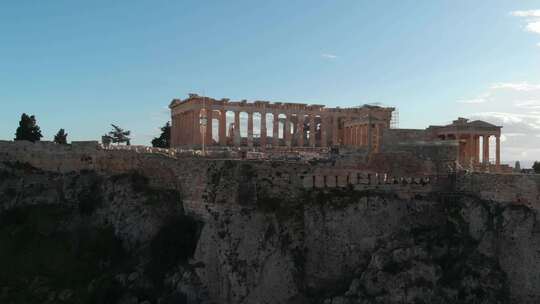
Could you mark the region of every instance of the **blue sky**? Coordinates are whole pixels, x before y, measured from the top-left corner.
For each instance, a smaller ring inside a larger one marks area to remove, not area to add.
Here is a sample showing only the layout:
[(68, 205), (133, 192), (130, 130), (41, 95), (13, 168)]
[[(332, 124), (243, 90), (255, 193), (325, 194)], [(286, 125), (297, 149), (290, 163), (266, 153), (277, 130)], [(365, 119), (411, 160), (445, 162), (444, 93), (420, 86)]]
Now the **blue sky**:
[(540, 159), (540, 103), (540, 10), (540, 2), (523, 0), (447, 1), (424, 0), (376, 1), (349, 0), (321, 1), (60, 1), (0, 1), (0, 139), (12, 139), (21, 113), (35, 114), (46, 138), (50, 140), (59, 128), (65, 128), (73, 140), (96, 139), (108, 131), (111, 122), (132, 130), (135, 144), (147, 144), (168, 117), (167, 106), (172, 98), (186, 96), (189, 91), (220, 98), (318, 103), (330, 106), (352, 106), (376, 102), (399, 107), (400, 127), (417, 128), (448, 122), (458, 116), (477, 117), (503, 125), (508, 134), (503, 145), (503, 159)]

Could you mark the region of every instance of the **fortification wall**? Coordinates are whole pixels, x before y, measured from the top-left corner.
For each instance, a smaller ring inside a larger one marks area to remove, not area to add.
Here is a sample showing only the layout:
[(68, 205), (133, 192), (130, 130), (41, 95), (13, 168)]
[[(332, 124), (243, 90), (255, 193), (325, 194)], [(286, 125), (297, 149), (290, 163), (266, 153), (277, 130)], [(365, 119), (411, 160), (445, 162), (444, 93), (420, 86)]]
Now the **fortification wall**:
[[(0, 141), (0, 161), (19, 162), (27, 163), (42, 170), (64, 173), (73, 171), (92, 170), (109, 174), (123, 174), (136, 171), (146, 176), (153, 187), (165, 189), (176, 189), (181, 193), (184, 204), (188, 211), (205, 217), (220, 206), (236, 206), (243, 208), (250, 203), (256, 202), (262, 188), (267, 196), (284, 197), (293, 196), (306, 190), (344, 187), (360, 190), (375, 190), (392, 192), (404, 197), (413, 197), (417, 194), (424, 194), (435, 191), (451, 191), (455, 190), (479, 195), (482, 199), (526, 205), (536, 209), (540, 209), (540, 175), (504, 174), (459, 174), (454, 183), (449, 182), (446, 174), (437, 174), (437, 171), (447, 163), (438, 164), (431, 158), (451, 150), (430, 149), (432, 147), (417, 147), (408, 152), (381, 153), (378, 160), (370, 160), (371, 166), (366, 168), (337, 166), (323, 162), (314, 162), (310, 163), (278, 161), (205, 159), (196, 157), (172, 157), (158, 153), (147, 153), (145, 149), (123, 150), (103, 150), (94, 142), (83, 142), (70, 145), (59, 145), (48, 142), (33, 143)], [(417, 151), (424, 160), (419, 161), (412, 151)], [(228, 187), (225, 189), (216, 189), (216, 187)], [(216, 197), (216, 193), (220, 193), (221, 197)]]
[[(256, 184), (266, 185), (276, 194), (290, 192), (303, 187), (301, 180), (302, 176), (309, 173), (309, 165), (298, 163), (208, 159), (197, 157), (171, 157), (161, 153), (147, 153), (155, 151), (135, 148), (128, 150), (103, 150), (94, 142), (77, 143), (70, 145), (60, 145), (49, 142), (0, 141), (0, 161), (27, 163), (34, 167), (42, 170), (63, 173), (86, 170), (92, 170), (109, 174), (123, 174), (138, 172), (148, 178), (151, 186), (160, 189), (176, 189), (181, 193), (183, 202), (188, 211), (206, 217), (213, 207), (217, 208), (221, 205), (241, 205), (246, 197), (239, 197), (239, 193), (244, 193)], [(214, 198), (210, 192), (215, 191), (213, 184), (218, 184), (217, 179), (222, 179), (221, 184), (229, 184), (231, 188), (219, 193), (229, 193), (228, 197)]]
[(480, 196), (482, 199), (505, 203), (520, 205), (525, 205), (535, 210), (540, 210), (540, 175), (532, 174), (504, 174), (482, 173), (474, 173), (470, 174), (459, 174), (456, 179), (456, 190), (471, 193)]

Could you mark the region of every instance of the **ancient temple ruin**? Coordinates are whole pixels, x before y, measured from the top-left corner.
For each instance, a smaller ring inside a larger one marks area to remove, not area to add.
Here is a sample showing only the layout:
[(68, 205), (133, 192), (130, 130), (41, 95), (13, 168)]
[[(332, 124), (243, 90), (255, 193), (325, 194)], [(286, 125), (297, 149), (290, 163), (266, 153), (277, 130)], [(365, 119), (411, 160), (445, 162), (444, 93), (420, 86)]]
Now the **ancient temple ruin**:
[[(218, 100), (191, 94), (186, 100), (174, 99), (170, 105), (172, 113), (172, 132), (171, 139), (173, 147), (187, 146), (198, 147), (203, 145), (210, 146), (258, 147), (262, 150), (283, 147), (308, 148), (337, 146), (349, 144), (352, 135), (345, 126), (349, 122), (368, 118), (378, 120), (375, 128), (365, 128), (365, 133), (356, 135), (365, 137), (364, 145), (368, 145), (367, 138), (373, 138), (374, 143), (379, 141), (378, 135), (381, 128), (390, 128), (391, 113), (395, 109), (376, 106), (365, 106), (353, 108), (327, 108), (323, 105), (312, 105), (297, 103), (288, 103), (261, 101), (256, 101), (249, 103), (245, 100), (234, 102), (224, 99)], [(241, 115), (247, 116), (247, 126), (241, 126)], [(258, 123), (258, 127), (254, 127), (254, 120)]]
[[(187, 99), (174, 99), (170, 104), (172, 119), (171, 148), (204, 149), (208, 150), (228, 148), (240, 151), (258, 151), (269, 154), (278, 151), (327, 151), (333, 148), (349, 151), (355, 151), (369, 155), (378, 154), (388, 155), (392, 153), (407, 151), (420, 157), (436, 159), (452, 162), (461, 167), (475, 170), (492, 171), (500, 169), (500, 145), (501, 127), (482, 121), (470, 121), (462, 117), (445, 126), (430, 126), (425, 129), (401, 129), (393, 127), (392, 119), (395, 108), (370, 105), (346, 108), (328, 108), (323, 105), (316, 105), (297, 103), (258, 101), (250, 102), (225, 99), (215, 99), (191, 93)], [(490, 152), (490, 138), (495, 138), (495, 148), (494, 159)], [(429, 155), (419, 155), (429, 150)]]

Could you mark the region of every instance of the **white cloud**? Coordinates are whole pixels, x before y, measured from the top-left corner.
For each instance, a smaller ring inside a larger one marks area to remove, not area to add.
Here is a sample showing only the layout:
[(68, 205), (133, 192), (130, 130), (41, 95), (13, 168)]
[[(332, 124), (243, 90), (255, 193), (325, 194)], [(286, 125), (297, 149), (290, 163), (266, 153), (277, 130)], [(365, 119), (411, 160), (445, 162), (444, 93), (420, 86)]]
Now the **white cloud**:
[(526, 29), (527, 31), (540, 34), (540, 20), (536, 20), (538, 21), (529, 22), (526, 27)]
[(330, 60), (338, 58), (338, 56), (334, 54), (324, 53), (320, 55), (322, 56), (321, 57), (325, 58), (326, 59), (330, 59)]
[(540, 10), (527, 10), (525, 11), (515, 11), (511, 12), (511, 15), (518, 17), (540, 17)]
[(540, 10), (527, 10), (525, 11), (515, 11), (511, 12), (511, 15), (516, 17), (525, 18), (526, 23), (525, 30), (533, 33), (540, 34)]
[[(482, 93), (485, 93), (469, 99), (465, 98), (455, 104), (465, 116), (471, 119), (479, 119), (502, 127), (501, 142), (503, 140), (501, 157), (503, 161), (507, 161), (512, 163), (517, 160), (521, 161), (523, 167), (527, 166), (531, 161), (540, 160), (540, 83), (528, 82), (502, 82), (491, 85)], [(478, 102), (462, 102), (465, 100), (470, 100)]]
[(490, 89), (506, 89), (518, 91), (529, 91), (540, 90), (540, 84), (533, 84), (526, 82), (523, 82), (519, 83), (501, 83), (493, 84)]
[[(518, 101), (514, 102), (514, 105), (519, 108), (530, 109), (535, 109), (540, 110), (540, 100), (526, 100), (524, 101)], [(538, 113), (537, 111), (536, 113)]]

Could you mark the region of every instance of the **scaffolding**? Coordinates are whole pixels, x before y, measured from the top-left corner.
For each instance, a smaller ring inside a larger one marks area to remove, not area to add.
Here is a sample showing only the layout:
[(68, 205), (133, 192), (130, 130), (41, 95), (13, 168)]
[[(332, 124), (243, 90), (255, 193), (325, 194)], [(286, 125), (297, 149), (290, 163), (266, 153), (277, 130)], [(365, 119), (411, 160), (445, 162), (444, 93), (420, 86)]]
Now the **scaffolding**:
[(399, 111), (397, 107), (394, 107), (395, 110), (392, 112), (390, 124), (390, 128), (393, 129), (398, 129), (399, 127)]

